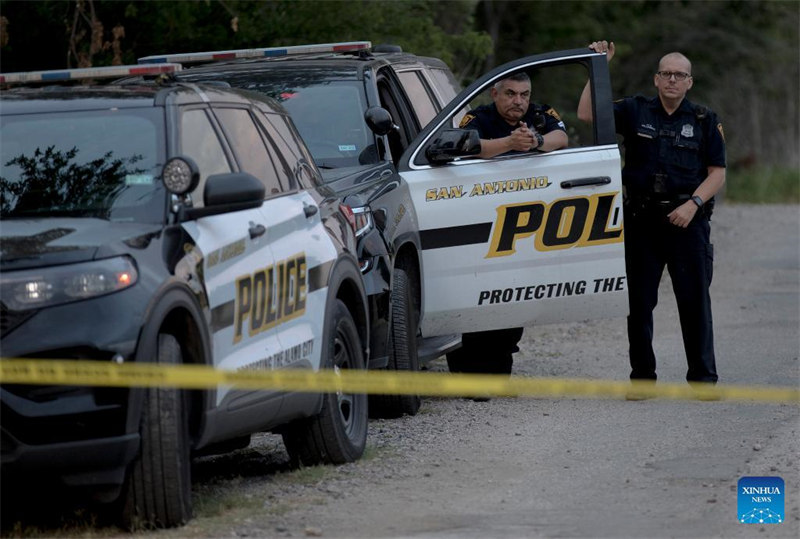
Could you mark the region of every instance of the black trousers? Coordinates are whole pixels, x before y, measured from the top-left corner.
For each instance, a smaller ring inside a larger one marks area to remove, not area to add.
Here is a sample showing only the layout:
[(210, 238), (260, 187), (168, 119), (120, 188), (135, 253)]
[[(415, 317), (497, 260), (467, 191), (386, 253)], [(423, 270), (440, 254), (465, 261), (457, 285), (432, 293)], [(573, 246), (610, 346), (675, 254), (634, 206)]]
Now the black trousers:
[(518, 344), (523, 334), (523, 328), (510, 328), (462, 334), (462, 347), (453, 352), (447, 353), (447, 360), (450, 372), (501, 374), (512, 374), (513, 354), (519, 351)]
[(669, 224), (665, 212), (657, 209), (639, 210), (635, 212), (625, 210), (625, 247), (630, 313), (627, 321), (632, 379), (656, 379), (656, 359), (653, 349), (653, 311), (657, 304), (659, 284), (665, 265), (669, 271), (678, 308), (684, 345), (688, 366), (687, 381), (716, 382), (718, 378), (715, 363), (711, 303), (709, 290), (713, 272), (713, 247), (710, 241), (710, 226), (708, 217), (700, 211), (686, 229)]

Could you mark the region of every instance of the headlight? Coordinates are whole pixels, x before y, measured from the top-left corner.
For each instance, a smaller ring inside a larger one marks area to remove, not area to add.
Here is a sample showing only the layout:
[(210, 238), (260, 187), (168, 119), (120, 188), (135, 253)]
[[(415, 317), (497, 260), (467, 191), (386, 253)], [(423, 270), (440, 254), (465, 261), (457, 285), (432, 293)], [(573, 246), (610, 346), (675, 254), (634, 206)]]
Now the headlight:
[(369, 207), (363, 206), (365, 207), (356, 207), (352, 209), (355, 219), (355, 229), (356, 237), (360, 237), (371, 229), (373, 225), (372, 213)]
[(8, 310), (19, 311), (48, 307), (104, 295), (128, 288), (136, 283), (138, 275), (134, 262), (128, 257), (118, 257), (92, 262), (13, 272), (3, 272), (0, 276), (0, 299)]

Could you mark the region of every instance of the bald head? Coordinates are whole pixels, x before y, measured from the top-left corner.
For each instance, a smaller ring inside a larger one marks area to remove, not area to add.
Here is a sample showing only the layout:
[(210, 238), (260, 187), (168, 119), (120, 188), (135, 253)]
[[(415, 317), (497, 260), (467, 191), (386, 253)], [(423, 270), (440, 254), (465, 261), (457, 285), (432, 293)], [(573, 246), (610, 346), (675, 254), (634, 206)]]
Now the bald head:
[(665, 64), (678, 63), (685, 65), (685, 72), (691, 74), (691, 62), (686, 56), (681, 53), (677, 52), (671, 52), (662, 57), (659, 63), (659, 70), (664, 70)]

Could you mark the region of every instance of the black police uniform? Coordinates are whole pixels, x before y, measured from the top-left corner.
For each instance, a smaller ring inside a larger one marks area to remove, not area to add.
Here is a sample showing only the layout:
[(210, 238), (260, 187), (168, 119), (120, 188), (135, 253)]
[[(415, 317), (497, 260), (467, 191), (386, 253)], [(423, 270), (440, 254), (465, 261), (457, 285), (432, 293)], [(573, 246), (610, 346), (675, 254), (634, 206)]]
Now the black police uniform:
[[(523, 334), (523, 328), (509, 328), (462, 334), (462, 348), (447, 354), (448, 368), (452, 372), (511, 374), (514, 353), (519, 351), (518, 344)], [(494, 103), (488, 105), (484, 105), (470, 111), (460, 122), (460, 128), (476, 129), (482, 139), (495, 139), (509, 136), (518, 126), (513, 126), (507, 123), (498, 112)], [(543, 135), (555, 130), (566, 131), (565, 125), (555, 110), (547, 105), (537, 105), (532, 102), (522, 120), (531, 128), (535, 127), (537, 131)], [(501, 155), (521, 154), (526, 152), (511, 151)]]
[[(482, 139), (495, 139), (507, 137), (520, 126), (508, 124), (498, 112), (495, 103), (484, 105), (472, 110), (464, 116), (460, 123), (460, 128), (476, 129)], [(566, 127), (556, 111), (547, 105), (539, 105), (531, 103), (522, 119), (529, 128), (535, 128), (537, 132), (543, 135), (555, 130), (566, 131)], [(508, 155), (526, 153), (513, 150), (500, 155)]]
[(686, 380), (691, 381), (716, 382), (718, 378), (715, 363), (711, 306), (709, 288), (712, 279), (713, 259), (709, 220), (712, 201), (707, 202), (685, 229), (671, 224), (666, 215), (689, 199), (694, 191), (707, 178), (707, 166), (726, 167), (725, 146), (721, 125), (712, 111), (684, 100), (672, 115), (667, 114), (658, 97), (648, 98), (637, 96), (614, 102), (616, 130), (624, 137), (625, 161), (622, 176), (625, 193), (625, 246), (630, 308), (628, 327), (632, 379), (656, 379), (656, 360), (652, 345), (653, 331), (653, 310), (656, 305), (659, 284), (665, 265), (670, 274), (677, 302), (688, 366)]

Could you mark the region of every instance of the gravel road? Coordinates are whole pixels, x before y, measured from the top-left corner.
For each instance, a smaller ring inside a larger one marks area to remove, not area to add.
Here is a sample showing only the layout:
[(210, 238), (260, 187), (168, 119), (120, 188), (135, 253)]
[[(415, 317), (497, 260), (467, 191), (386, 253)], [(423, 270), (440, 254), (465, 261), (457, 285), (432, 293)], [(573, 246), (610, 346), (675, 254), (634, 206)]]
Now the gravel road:
[[(350, 465), (290, 471), (279, 437), (260, 434), (250, 448), (229, 455), (202, 459), (194, 465), (196, 518), (185, 527), (140, 536), (195, 537), (531, 538), (549, 537), (800, 537), (800, 406), (720, 402), (638, 401), (537, 398), (499, 398), (484, 402), (455, 398), (426, 398), (418, 416), (371, 421), (366, 458)], [(800, 387), (800, 212), (798, 206), (722, 205), (715, 212), (712, 234), (717, 256), (712, 292), (720, 383)], [(514, 364), (514, 375), (628, 379), (627, 349), (623, 318), (527, 328)], [(776, 525), (747, 525), (737, 522), (737, 480), (743, 476), (781, 476), (786, 484), (786, 521)], [(687, 370), (669, 278), (665, 277), (655, 318), (660, 381), (682, 383)], [(116, 529), (99, 527), (88, 532), (95, 536), (125, 536)], [(446, 371), (441, 358), (428, 365), (429, 370)], [(57, 535), (72, 534), (62, 527)]]

